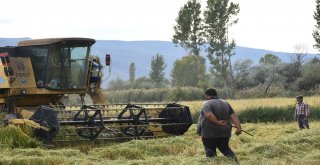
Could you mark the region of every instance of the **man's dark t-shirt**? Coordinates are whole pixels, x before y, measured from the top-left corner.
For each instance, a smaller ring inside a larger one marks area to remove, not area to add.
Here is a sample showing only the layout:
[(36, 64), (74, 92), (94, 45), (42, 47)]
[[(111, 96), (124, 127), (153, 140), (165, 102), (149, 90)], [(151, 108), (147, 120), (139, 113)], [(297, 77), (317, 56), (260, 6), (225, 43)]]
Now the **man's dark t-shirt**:
[(210, 112), (214, 114), (218, 120), (225, 120), (227, 121), (227, 125), (223, 126), (214, 124), (205, 117), (204, 116), (201, 125), (202, 129), (201, 130), (201, 134), (202, 138), (210, 138), (227, 137), (231, 137), (231, 133), (232, 127), (230, 119), (230, 115), (234, 113), (234, 111), (230, 105), (224, 100), (218, 99), (210, 99), (205, 102), (202, 110), (201, 115), (204, 115), (205, 112)]

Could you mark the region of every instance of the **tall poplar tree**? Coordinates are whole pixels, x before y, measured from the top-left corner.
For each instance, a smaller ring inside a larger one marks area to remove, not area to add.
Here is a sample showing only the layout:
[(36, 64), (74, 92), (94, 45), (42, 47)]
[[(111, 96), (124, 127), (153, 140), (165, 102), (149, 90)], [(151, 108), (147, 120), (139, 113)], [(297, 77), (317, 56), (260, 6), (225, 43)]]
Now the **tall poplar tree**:
[(129, 69), (129, 80), (132, 84), (135, 80), (135, 72), (136, 70), (135, 63), (131, 63)]
[(232, 77), (231, 58), (234, 54), (233, 51), (236, 45), (234, 39), (229, 44), (228, 33), (228, 28), (233, 24), (237, 23), (238, 19), (232, 20), (230, 19), (239, 13), (240, 9), (239, 5), (233, 2), (229, 3), (229, 0), (207, 0), (207, 6), (204, 12), (205, 28), (205, 37), (208, 44), (207, 52), (207, 56), (209, 60), (212, 65), (211, 71), (215, 76), (216, 78), (220, 78), (224, 83), (225, 88), (228, 82), (232, 82), (232, 80), (230, 81), (230, 77)]
[(152, 82), (153, 84), (154, 82), (155, 87), (159, 88), (165, 80), (165, 74), (164, 70), (166, 67), (167, 66), (164, 59), (163, 55), (157, 54), (155, 55), (157, 56), (153, 56), (151, 62), (151, 70), (149, 74), (150, 78)]
[(196, 0), (189, 0), (180, 10), (177, 18), (176, 19), (176, 24), (174, 27), (173, 43), (178, 44), (187, 51), (189, 55), (193, 54), (194, 55), (200, 55), (201, 45), (203, 44), (202, 33), (202, 21), (200, 17), (201, 11), (201, 4)]
[(313, 31), (313, 35), (312, 33), (314, 39), (315, 39), (316, 44), (314, 45), (314, 49), (315, 47), (319, 52), (320, 50), (320, 0), (316, 0), (316, 9), (314, 13), (314, 18), (316, 21), (316, 23), (315, 28), (317, 28)]

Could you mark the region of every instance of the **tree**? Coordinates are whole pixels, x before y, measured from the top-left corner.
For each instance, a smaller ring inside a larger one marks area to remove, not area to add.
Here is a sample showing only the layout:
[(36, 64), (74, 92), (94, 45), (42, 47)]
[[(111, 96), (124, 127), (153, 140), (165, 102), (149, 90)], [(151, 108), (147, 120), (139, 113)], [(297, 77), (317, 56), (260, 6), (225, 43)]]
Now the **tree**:
[(255, 82), (255, 85), (264, 84), (265, 84), (267, 76), (268, 76), (268, 73), (266, 71), (266, 67), (262, 65), (258, 65), (254, 66), (252, 70), (253, 72), (251, 73), (252, 77)]
[(132, 86), (134, 89), (148, 89), (153, 88), (153, 85), (151, 81), (148, 77), (144, 76), (136, 78)]
[(131, 63), (129, 69), (129, 80), (132, 84), (135, 80), (135, 72), (136, 70), (135, 63)]
[(164, 59), (163, 55), (157, 54), (157, 55), (152, 57), (151, 64), (151, 70), (149, 74), (151, 81), (156, 85), (154, 86), (158, 88), (162, 86), (161, 84), (164, 82), (165, 78), (165, 74), (164, 70), (166, 67), (167, 66)]
[(111, 90), (124, 90), (129, 88), (129, 86), (128, 82), (123, 80), (118, 77), (114, 80), (111, 80), (109, 84), (108, 83), (108, 88), (106, 89)]
[(320, 51), (320, 0), (316, 0), (316, 11), (314, 13), (314, 18), (316, 21), (316, 23), (315, 28), (317, 28), (313, 31), (313, 35), (312, 33), (314, 39), (315, 39), (316, 44), (312, 46)]
[(201, 13), (201, 7), (200, 3), (196, 0), (189, 0), (180, 10), (178, 16), (176, 20), (176, 24), (174, 27), (173, 43), (178, 44), (188, 52), (188, 54), (199, 55), (200, 53), (200, 48), (203, 43), (202, 34), (202, 27), (200, 15)]
[(175, 86), (182, 87), (186, 86), (199, 87), (205, 88), (207, 83), (205, 72), (206, 72), (205, 59), (200, 56), (193, 55), (189, 56), (185, 56), (178, 60), (174, 62), (174, 67), (171, 73), (172, 79), (172, 85)]
[(253, 61), (248, 59), (246, 60), (237, 60), (235, 63), (233, 69), (234, 67), (233, 73), (234, 71), (234, 85), (236, 89), (242, 89), (247, 87), (253, 85), (253, 81), (250, 76), (251, 76), (250, 74), (252, 71), (253, 66), (252, 68)]
[(218, 78), (222, 79), (226, 88), (227, 82), (232, 76), (231, 60), (231, 58), (234, 54), (233, 50), (236, 45), (234, 39), (229, 44), (228, 37), (228, 27), (236, 23), (239, 19), (231, 20), (232, 17), (238, 14), (240, 10), (239, 5), (233, 2), (229, 3), (229, 0), (208, 0), (206, 9), (204, 13), (205, 27), (205, 37), (208, 44), (207, 52), (207, 56), (209, 60), (212, 65), (211, 72)]
[(295, 45), (295, 53), (289, 57), (291, 57), (291, 63), (288, 64), (285, 69), (287, 79), (287, 83), (289, 83), (290, 84), (295, 82), (298, 78), (302, 76), (302, 67), (305, 62), (305, 58), (307, 55), (307, 49), (306, 45), (304, 45), (298, 44), (300, 45)]
[(265, 68), (264, 72), (266, 73), (265, 82), (266, 87), (264, 92), (266, 96), (267, 95), (270, 89), (270, 88), (273, 84), (283, 78), (278, 73), (281, 62), (280, 58), (272, 54), (265, 54), (259, 61), (259, 63), (263, 65)]
[(320, 75), (318, 72), (320, 65), (320, 61), (318, 58), (314, 58), (304, 65), (304, 69), (302, 71), (302, 77), (300, 77), (297, 81), (297, 85), (300, 90), (303, 90), (308, 91), (308, 90), (312, 91), (316, 91), (319, 89), (320, 85)]
[(281, 63), (281, 62), (280, 58), (272, 54), (265, 54), (264, 56), (260, 58), (259, 63), (262, 64), (267, 65), (271, 65), (275, 66), (277, 64)]

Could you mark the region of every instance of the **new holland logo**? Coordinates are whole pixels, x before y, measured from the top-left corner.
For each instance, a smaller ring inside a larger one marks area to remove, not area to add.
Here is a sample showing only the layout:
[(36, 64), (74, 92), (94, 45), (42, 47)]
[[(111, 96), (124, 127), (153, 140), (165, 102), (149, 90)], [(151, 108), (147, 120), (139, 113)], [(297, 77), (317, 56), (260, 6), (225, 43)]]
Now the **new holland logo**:
[(17, 69), (21, 71), (24, 71), (25, 69), (24, 63), (19, 61), (18, 63), (17, 61)]

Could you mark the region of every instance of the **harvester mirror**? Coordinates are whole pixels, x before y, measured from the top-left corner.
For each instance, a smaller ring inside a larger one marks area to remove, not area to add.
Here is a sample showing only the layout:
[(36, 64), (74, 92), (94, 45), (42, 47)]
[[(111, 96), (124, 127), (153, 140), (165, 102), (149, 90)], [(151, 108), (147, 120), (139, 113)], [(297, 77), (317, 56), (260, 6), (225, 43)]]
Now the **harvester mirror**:
[(111, 56), (108, 54), (106, 54), (105, 58), (106, 66), (110, 66), (111, 60)]
[(11, 66), (8, 66), (4, 67), (4, 72), (6, 76), (13, 76), (14, 74), (13, 70)]

